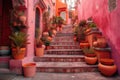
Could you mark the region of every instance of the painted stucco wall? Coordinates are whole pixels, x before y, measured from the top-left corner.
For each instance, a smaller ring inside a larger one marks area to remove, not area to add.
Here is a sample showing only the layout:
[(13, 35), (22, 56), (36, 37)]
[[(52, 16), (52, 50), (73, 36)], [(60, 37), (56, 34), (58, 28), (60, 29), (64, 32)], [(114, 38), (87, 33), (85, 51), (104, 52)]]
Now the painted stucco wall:
[(120, 73), (120, 32), (119, 34), (120, 28), (120, 21), (119, 23), (120, 19), (120, 0), (116, 0), (117, 2), (117, 6), (114, 10), (110, 12), (109, 9), (108, 4), (108, 0), (78, 0), (81, 2), (77, 4), (79, 5), (77, 7), (78, 11), (78, 14), (79, 20), (84, 19), (86, 19), (92, 16), (94, 21), (96, 22), (99, 28), (102, 32), (104, 36), (105, 36), (109, 43), (111, 48), (112, 48), (112, 56), (115, 61), (116, 65), (117, 64), (119, 75)]
[[(42, 15), (44, 11), (48, 9), (46, 8), (45, 9), (45, 10), (41, 9), (41, 8), (38, 3), (38, 5), (34, 5), (40, 0), (25, 0), (26, 4), (25, 2), (27, 9), (27, 13), (26, 14), (27, 18), (27, 22), (28, 28), (29, 26), (28, 33), (29, 37), (28, 37), (30, 44), (27, 45), (27, 55), (23, 61), (24, 61), (25, 64), (27, 62), (33, 59), (31, 58), (35, 56), (34, 49), (34, 42), (35, 28), (35, 14), (36, 8), (39, 8), (40, 12), (40, 27), (41, 33), (43, 28), (42, 21)], [(52, 16), (54, 12), (53, 11), (53, 6), (51, 0), (44, 0), (44, 2), (46, 6), (47, 7), (49, 6), (47, 5), (49, 5), (51, 9), (51, 13), (53, 13), (49, 16)]]
[(46, 5), (48, 10), (48, 5), (50, 8), (50, 18), (52, 18), (53, 14), (55, 17), (55, 6), (52, 4), (55, 3), (55, 0), (44, 0), (44, 1)]

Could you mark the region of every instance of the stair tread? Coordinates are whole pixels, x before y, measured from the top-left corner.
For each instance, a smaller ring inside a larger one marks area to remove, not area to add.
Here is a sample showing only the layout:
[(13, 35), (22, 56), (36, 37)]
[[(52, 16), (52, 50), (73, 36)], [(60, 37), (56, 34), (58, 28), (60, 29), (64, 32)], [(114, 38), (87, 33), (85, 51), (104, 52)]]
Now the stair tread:
[(45, 50), (48, 51), (82, 51), (82, 49), (48, 49), (50, 50)]
[(62, 44), (58, 45), (54, 45), (52, 44), (49, 46), (57, 46), (55, 47), (60, 46), (62, 47), (67, 46), (74, 46), (79, 47), (79, 45), (60, 45)]
[(70, 68), (77, 67), (75, 68), (80, 67), (97, 67), (97, 65), (88, 65), (84, 62), (36, 62), (38, 68), (39, 67), (57, 67), (61, 68), (59, 67), (63, 68), (61, 67), (66, 68)]
[(55, 58), (60, 57), (84, 57), (84, 55), (45, 55), (42, 57), (57, 57)]

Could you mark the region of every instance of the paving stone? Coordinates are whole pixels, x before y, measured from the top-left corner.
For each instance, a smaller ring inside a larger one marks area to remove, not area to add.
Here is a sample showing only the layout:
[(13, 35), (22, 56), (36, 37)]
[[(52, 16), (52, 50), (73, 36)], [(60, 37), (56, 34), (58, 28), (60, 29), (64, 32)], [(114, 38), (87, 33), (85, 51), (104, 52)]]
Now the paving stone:
[(82, 55), (45, 55), (41, 57), (34, 57), (34, 61), (39, 62), (83, 62), (84, 60), (84, 56)]

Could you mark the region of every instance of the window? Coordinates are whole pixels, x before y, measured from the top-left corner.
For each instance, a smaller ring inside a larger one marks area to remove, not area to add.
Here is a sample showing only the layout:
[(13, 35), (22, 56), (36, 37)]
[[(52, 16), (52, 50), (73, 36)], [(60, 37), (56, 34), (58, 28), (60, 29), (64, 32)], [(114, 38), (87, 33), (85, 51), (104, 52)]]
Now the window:
[(109, 10), (110, 12), (114, 10), (115, 9), (117, 5), (115, 4), (117, 3), (116, 0), (109, 0)]

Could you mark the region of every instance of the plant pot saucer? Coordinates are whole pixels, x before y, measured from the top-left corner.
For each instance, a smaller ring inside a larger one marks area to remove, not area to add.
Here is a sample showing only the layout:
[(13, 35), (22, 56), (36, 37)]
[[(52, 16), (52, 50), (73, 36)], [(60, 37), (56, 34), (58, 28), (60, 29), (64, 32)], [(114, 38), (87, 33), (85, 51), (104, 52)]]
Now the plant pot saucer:
[(102, 36), (102, 32), (98, 31), (89, 31), (91, 32), (87, 33), (87, 36), (93, 34), (101, 34)]
[(103, 51), (111, 51), (111, 48), (107, 47), (109, 48), (103, 48), (93, 47), (94, 50)]

